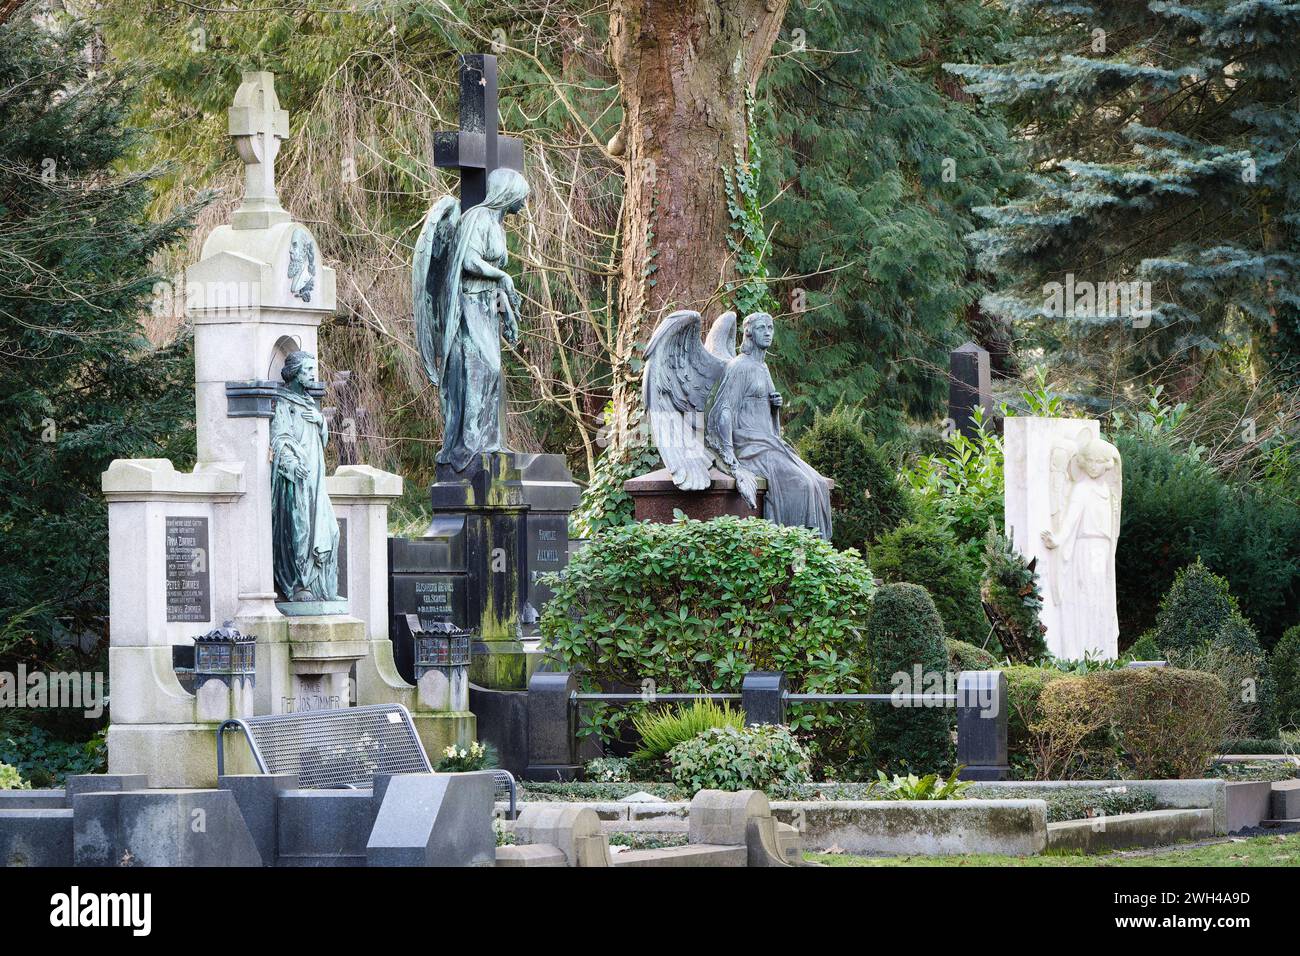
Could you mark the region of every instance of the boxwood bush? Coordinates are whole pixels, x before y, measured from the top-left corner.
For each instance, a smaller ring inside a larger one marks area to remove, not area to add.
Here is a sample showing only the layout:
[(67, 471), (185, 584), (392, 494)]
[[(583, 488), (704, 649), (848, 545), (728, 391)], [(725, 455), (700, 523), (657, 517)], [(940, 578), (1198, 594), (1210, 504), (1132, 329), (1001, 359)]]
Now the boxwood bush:
[(1287, 630), (1274, 648), (1270, 661), (1270, 672), (1277, 697), (1276, 713), (1280, 727), (1284, 730), (1300, 730), (1300, 625)]
[[(899, 583), (881, 586), (875, 597), (868, 627), (868, 641), (871, 651), (873, 690), (881, 694), (903, 689), (916, 694), (934, 689), (915, 686), (913, 678), (919, 666), (923, 681), (930, 675), (948, 673), (948, 648), (940, 618), (926, 589), (916, 584)], [(955, 722), (955, 711), (948, 707), (899, 707), (884, 705), (876, 708), (873, 756), (876, 766), (890, 773), (911, 772), (926, 774), (948, 769), (952, 764), (951, 730)], [(906, 689), (895, 685), (898, 673), (908, 676)]]
[[(652, 688), (660, 692), (737, 692), (749, 670), (784, 670), (793, 692), (860, 692), (868, 682), (868, 665), (863, 635), (874, 585), (866, 563), (854, 553), (839, 551), (811, 530), (776, 525), (763, 519), (724, 517), (705, 522), (683, 518), (670, 524), (638, 523), (603, 530), (572, 558), (564, 572), (547, 578), (555, 593), (542, 614), (540, 628), (547, 651), (576, 673), (586, 689)], [(792, 707), (790, 726), (812, 732), (819, 760), (838, 766), (860, 755), (870, 737), (866, 708)], [(583, 731), (613, 738), (628, 716), (628, 708), (583, 707)]]
[(981, 604), (981, 561), (974, 547), (959, 542), (950, 529), (935, 519), (928, 518), (918, 521), (907, 521), (883, 536), (868, 551), (873, 574), (883, 582), (920, 584), (928, 591), (949, 637), (981, 645), (991, 630)]
[(799, 442), (800, 451), (805, 460), (825, 476), (834, 479), (836, 486), (832, 493), (833, 521), (833, 540), (836, 547), (861, 549), (912, 516), (912, 509), (907, 490), (903, 487), (885, 455), (862, 425), (862, 412), (839, 406), (829, 414), (819, 414)]

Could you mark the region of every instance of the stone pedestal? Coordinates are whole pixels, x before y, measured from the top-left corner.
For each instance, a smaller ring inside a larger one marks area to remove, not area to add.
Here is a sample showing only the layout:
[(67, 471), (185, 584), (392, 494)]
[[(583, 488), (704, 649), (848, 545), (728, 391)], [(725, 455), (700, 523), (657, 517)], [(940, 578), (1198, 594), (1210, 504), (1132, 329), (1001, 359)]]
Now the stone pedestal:
[(392, 551), (393, 597), (390, 615), (416, 613), (428, 620), (449, 620), (475, 633), (469, 676), (473, 683), (490, 689), (522, 690), (537, 662), (536, 620), (551, 591), (537, 580), (540, 574), (562, 570), (568, 560), (568, 519), (581, 495), (561, 455), (500, 452), (480, 455), (461, 473), (439, 465), (431, 492), (433, 518), (424, 538)]
[(763, 517), (766, 480), (758, 477), (757, 507), (751, 507), (736, 489), (735, 479), (716, 469), (710, 469), (711, 486), (707, 489), (686, 492), (674, 485), (670, 470), (664, 468), (626, 481), (623, 488), (634, 498), (634, 519), (670, 524), (674, 519), (674, 511), (680, 511), (689, 518), (705, 521), (725, 515), (744, 517)]

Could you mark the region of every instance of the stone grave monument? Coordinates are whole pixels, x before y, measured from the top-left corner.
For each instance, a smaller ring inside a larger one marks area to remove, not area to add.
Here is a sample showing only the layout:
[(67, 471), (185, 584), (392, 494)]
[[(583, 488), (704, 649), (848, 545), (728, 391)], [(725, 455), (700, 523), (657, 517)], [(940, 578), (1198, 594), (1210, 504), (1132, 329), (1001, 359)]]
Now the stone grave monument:
[[(470, 680), (483, 689), (522, 692), (539, 658), (534, 624), (549, 592), (536, 581), (539, 574), (563, 569), (568, 558), (568, 517), (581, 496), (562, 455), (523, 453), (508, 449), (505, 439), (506, 402), (500, 340), (515, 343), (520, 299), (509, 274), (503, 219), (523, 209), (528, 193), (521, 142), (498, 134), (496, 58), (490, 55), (460, 56), (460, 130), (435, 135), (435, 165), (460, 170), (460, 197), (442, 197), (428, 213), (416, 248), (412, 274), (417, 339), (429, 382), (438, 388), (445, 432), (431, 489), (432, 523), (422, 539), (395, 539), (389, 544), (391, 616), (395, 622), (414, 612), (423, 621), (449, 621), (474, 633)], [(401, 647), (397, 657), (407, 668), (410, 650)], [(506, 750), (485, 728), (484, 737)]]
[(1004, 516), (1008, 537), (1027, 560), (1036, 559), (1043, 597), (1041, 616), (1049, 652), (1063, 660), (1099, 659), (1112, 660), (1119, 656), (1114, 556), (1119, 534), (1122, 491), (1122, 465), (1118, 451), (1101, 437), (1096, 420), (1031, 417), (1007, 417), (1004, 422), (1005, 454), (1005, 493)]
[[(279, 206), (273, 162), (290, 128), (269, 73), (245, 73), (230, 112), (230, 132), (245, 167), (245, 196), (231, 223), (213, 230), (198, 261), (186, 271), (187, 314), (194, 327), (197, 463), (192, 473), (177, 472), (170, 460), (115, 460), (101, 479), (109, 505), (111, 724), (107, 740), (111, 774), (147, 774), (151, 786), (211, 786), (215, 781), (215, 727), (226, 718), (395, 701), (408, 706), (428, 752), (475, 739), (467, 699), (431, 707), (397, 673), (388, 636), (387, 508), (401, 493), (401, 478), (364, 465), (348, 465), (325, 477), (322, 447), (329, 436), (318, 401), (325, 391), (314, 375), (318, 325), (335, 309), (335, 273), (324, 263), (311, 231)], [(253, 684), (231, 682), (229, 694), (191, 695), (181, 684), (175, 668), (191, 659), (194, 639), (224, 624), (256, 640)], [(298, 537), (275, 513), (306, 493), (312, 504), (298, 515)], [(296, 561), (303, 577), (284, 578), (284, 568)]]

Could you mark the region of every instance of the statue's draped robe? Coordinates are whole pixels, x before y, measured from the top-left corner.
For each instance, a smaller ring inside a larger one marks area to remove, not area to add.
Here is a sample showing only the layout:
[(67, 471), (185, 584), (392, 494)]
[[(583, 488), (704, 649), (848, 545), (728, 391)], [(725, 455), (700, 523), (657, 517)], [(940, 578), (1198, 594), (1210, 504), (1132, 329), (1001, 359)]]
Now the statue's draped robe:
[[(337, 600), (337, 556), (339, 541), (339, 526), (325, 488), (326, 471), (325, 450), (328, 433), (323, 414), (315, 424), (306, 420), (305, 414), (310, 408), (320, 413), (311, 397), (288, 388), (280, 388), (271, 428), (273, 568), (277, 587), (286, 600), (295, 600), (298, 592), (306, 588), (317, 601)], [(300, 480), (295, 473), (299, 464), (306, 466), (307, 476)]]
[(1056, 656), (1071, 660), (1082, 660), (1088, 652), (1095, 656), (1117, 646), (1118, 630), (1114, 557), (1118, 528), (1113, 528), (1112, 491), (1104, 480), (1085, 477), (1073, 485), (1058, 544), (1060, 611), (1060, 650)]
[(742, 353), (729, 361), (709, 412), (707, 430), (710, 443), (724, 458), (729, 447), (739, 465), (767, 479), (763, 516), (778, 524), (813, 528), (829, 541), (831, 534), (831, 516), (829, 488), (824, 478), (798, 456), (794, 449), (780, 437), (769, 396), (776, 391), (767, 364), (751, 355)]
[(479, 453), (503, 450), (504, 445), (501, 416), (503, 390), (499, 315), (496, 305), (499, 281), (474, 274), (471, 263), (475, 257), (504, 271), (508, 258), (505, 230), (493, 217), (488, 203), (469, 210), (460, 220), (448, 275), (453, 287), (448, 290), (451, 307), (448, 311), (444, 363), (439, 385), (444, 425), (444, 441), (436, 460), (462, 472)]

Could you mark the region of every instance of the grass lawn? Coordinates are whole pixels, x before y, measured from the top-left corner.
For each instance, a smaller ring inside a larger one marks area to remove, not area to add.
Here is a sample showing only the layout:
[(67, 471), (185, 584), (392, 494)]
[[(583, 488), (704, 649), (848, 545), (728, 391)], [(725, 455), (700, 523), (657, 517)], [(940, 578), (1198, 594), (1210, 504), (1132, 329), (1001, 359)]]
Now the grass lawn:
[(937, 857), (866, 857), (843, 854), (808, 853), (806, 857), (811, 860), (838, 867), (883, 866), (945, 866), (1092, 867), (1211, 867), (1300, 866), (1300, 834), (1231, 840), (1182, 848), (1136, 851), (1087, 856), (1083, 855), (1048, 854), (1026, 857), (979, 855)]

